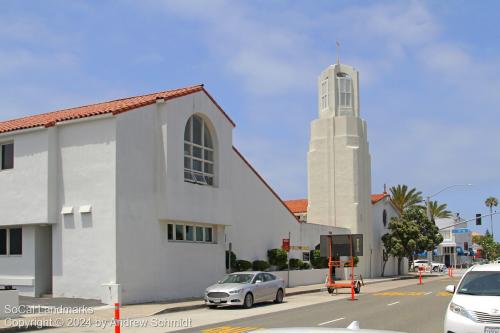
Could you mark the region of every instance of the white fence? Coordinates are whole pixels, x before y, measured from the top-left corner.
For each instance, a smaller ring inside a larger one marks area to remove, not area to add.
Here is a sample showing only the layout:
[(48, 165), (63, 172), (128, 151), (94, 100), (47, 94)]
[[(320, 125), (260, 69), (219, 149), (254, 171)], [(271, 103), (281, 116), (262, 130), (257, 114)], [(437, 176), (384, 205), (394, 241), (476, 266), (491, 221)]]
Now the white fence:
[(292, 270), (289, 272), (290, 280), (290, 284), (288, 284), (288, 271), (275, 271), (269, 272), (281, 278), (285, 281), (285, 285), (291, 287), (307, 285), (320, 284), (324, 283), (328, 273), (328, 269), (311, 269), (309, 270)]

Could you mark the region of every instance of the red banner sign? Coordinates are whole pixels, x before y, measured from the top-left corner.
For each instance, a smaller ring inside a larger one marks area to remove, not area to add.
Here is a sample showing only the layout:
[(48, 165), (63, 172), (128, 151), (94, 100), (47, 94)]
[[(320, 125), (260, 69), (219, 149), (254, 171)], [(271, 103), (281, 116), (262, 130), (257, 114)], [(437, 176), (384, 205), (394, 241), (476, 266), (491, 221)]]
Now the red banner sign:
[(282, 249), (287, 252), (291, 251), (290, 250), (290, 239), (283, 239), (282, 242)]

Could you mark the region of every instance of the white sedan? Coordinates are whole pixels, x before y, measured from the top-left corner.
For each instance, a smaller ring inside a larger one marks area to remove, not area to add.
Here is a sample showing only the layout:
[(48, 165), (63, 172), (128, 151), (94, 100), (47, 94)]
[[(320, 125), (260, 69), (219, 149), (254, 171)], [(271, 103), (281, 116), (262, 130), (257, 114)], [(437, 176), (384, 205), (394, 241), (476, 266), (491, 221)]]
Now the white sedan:
[(468, 269), (460, 281), (457, 287), (450, 285), (445, 288), (449, 292), (454, 293), (447, 310), (444, 325), (444, 333), (500, 333), (500, 265), (496, 264), (487, 264), (485, 265), (477, 265)]

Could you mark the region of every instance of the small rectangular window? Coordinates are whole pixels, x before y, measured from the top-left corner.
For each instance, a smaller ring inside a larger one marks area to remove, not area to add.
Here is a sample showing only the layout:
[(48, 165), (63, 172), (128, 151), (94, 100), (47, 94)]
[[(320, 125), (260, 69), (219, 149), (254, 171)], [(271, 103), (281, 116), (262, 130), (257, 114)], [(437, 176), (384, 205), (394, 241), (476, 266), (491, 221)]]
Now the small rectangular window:
[(14, 145), (15, 144), (11, 143), (9, 144), (5, 144), (1, 145), (1, 169), (4, 170), (8, 169), (12, 169), (14, 165)]
[(176, 234), (176, 240), (184, 240), (184, 225), (177, 225), (175, 226)]
[(212, 232), (212, 228), (210, 227), (206, 227), (205, 230), (205, 242), (211, 242), (213, 241)]
[(194, 227), (189, 225), (186, 225), (186, 240), (189, 241), (194, 241)]
[(6, 255), (7, 253), (7, 229), (0, 229), (0, 255)]
[(12, 255), (21, 255), (22, 253), (22, 229), (20, 228), (14, 228), (9, 230), (9, 254)]
[(167, 227), (167, 239), (169, 240), (173, 240), (173, 224), (168, 224)]
[(301, 260), (306, 261), (310, 261), (310, 253), (308, 252), (304, 252), (302, 253), (303, 259)]
[(203, 242), (203, 227), (196, 227), (196, 241), (199, 242)]

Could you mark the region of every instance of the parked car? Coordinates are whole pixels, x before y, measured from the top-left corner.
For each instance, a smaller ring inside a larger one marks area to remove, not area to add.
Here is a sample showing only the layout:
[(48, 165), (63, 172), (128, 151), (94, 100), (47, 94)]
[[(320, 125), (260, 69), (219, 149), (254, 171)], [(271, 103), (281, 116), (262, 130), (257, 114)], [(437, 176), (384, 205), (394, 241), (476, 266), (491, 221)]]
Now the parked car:
[(425, 267), (423, 268), (429, 267), (431, 271), (438, 272), (443, 272), (446, 268), (445, 264), (435, 262), (431, 262), (429, 265), (429, 261), (425, 259), (418, 259), (413, 262), (411, 269), (414, 271), (418, 271), (419, 266), (420, 267)]
[(252, 307), (254, 303), (265, 301), (273, 301), (276, 303), (282, 303), (285, 293), (285, 283), (282, 279), (268, 272), (242, 272), (226, 275), (222, 280), (206, 289), (204, 298), (205, 304), (211, 307), (216, 307), (220, 305), (235, 305), (247, 308)]
[(446, 291), (454, 294), (447, 309), (444, 324), (444, 333), (500, 333), (500, 265), (496, 264), (486, 264), (473, 266), (467, 270), (461, 279), (457, 287), (450, 285), (446, 287)]

